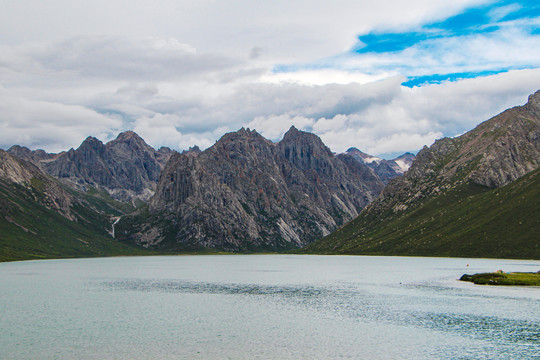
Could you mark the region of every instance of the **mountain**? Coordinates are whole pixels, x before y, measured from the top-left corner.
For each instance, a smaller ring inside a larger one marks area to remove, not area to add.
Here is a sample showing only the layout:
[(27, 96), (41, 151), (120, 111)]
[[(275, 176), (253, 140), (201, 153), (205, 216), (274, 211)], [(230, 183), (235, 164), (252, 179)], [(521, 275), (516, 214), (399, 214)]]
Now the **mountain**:
[(48, 154), (41, 150), (33, 151), (16, 146), (8, 150), (11, 154), (23, 159), (31, 161), (52, 176), (79, 190), (86, 191), (94, 189), (104, 189), (114, 198), (123, 201), (128, 201), (138, 198), (145, 201), (149, 199), (154, 193), (160, 173), (173, 152), (168, 148), (163, 147), (156, 151), (134, 132), (128, 131), (119, 134), (117, 138), (105, 144), (93, 137), (88, 137), (78, 148), (57, 154)]
[(46, 172), (42, 164), (46, 162), (50, 161), (59, 156), (63, 153), (55, 154), (48, 153), (41, 149), (35, 150), (31, 150), (26, 147), (18, 145), (14, 145), (8, 149), (7, 153), (17, 158), (31, 163), (43, 171)]
[(77, 193), (51, 178), (30, 162), (19, 159), (0, 149), (0, 261), (62, 257), (75, 257), (131, 254), (142, 253), (142, 250), (118, 242), (112, 239), (109, 233), (111, 229), (111, 215), (122, 215), (126, 206), (112, 201), (106, 203), (97, 198)]
[(393, 178), (403, 175), (409, 168), (415, 157), (413, 153), (406, 153), (392, 160), (387, 160), (367, 154), (353, 147), (348, 149), (345, 153), (337, 155), (341, 157), (349, 156), (363, 164), (364, 164), (373, 169), (375, 173), (379, 176), (382, 181), (386, 184)]
[(538, 235), (540, 231), (540, 199), (538, 178), (540, 158), (540, 90), (529, 97), (527, 104), (507, 110), (478, 126), (470, 132), (456, 138), (444, 138), (436, 141), (431, 147), (422, 149), (405, 175), (390, 181), (379, 198), (371, 204), (355, 219), (342, 228), (306, 248), (305, 252), (355, 254), (462, 256), (518, 258), (540, 258), (540, 244)]
[(394, 159), (390, 160), (390, 162), (396, 163), (397, 167), (398, 168), (394, 167), (394, 168), (396, 172), (400, 175), (404, 174), (409, 169), (413, 162), (415, 158), (415, 155), (409, 152), (407, 152)]
[(176, 250), (197, 249), (217, 249), (231, 251), (250, 251), (290, 249), (299, 247), (329, 233), (340, 225), (356, 216), (358, 212), (376, 197), (383, 188), (383, 184), (370, 168), (355, 161), (342, 160), (331, 152), (316, 135), (300, 131), (292, 126), (279, 143), (273, 143), (254, 131), (244, 129), (226, 134), (211, 147), (202, 152), (197, 149), (172, 156), (161, 174), (155, 194), (149, 201), (147, 213), (122, 218), (118, 225), (120, 239), (150, 248)]

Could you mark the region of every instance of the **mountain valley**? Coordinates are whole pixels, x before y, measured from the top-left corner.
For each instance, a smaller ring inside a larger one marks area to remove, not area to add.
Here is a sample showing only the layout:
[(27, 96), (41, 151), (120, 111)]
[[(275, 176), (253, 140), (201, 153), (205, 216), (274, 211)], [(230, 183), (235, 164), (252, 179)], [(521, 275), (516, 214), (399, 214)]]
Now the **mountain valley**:
[(509, 109), (456, 138), (442, 138), (415, 155), (407, 153), (392, 160), (384, 160), (352, 148), (341, 154), (333, 154), (317, 135), (291, 127), (280, 141), (272, 142), (254, 130), (244, 129), (225, 134), (214, 145), (203, 151), (196, 146), (180, 153), (164, 147), (155, 150), (133, 131), (121, 132), (116, 139), (106, 143), (89, 136), (78, 148), (56, 154), (15, 145), (7, 151), (0, 150), (0, 260), (158, 253), (203, 252), (273, 252), (290, 251), (306, 253), (478, 257), (540, 258), (540, 220), (538, 170), (540, 159), (540, 92), (535, 92), (526, 104)]

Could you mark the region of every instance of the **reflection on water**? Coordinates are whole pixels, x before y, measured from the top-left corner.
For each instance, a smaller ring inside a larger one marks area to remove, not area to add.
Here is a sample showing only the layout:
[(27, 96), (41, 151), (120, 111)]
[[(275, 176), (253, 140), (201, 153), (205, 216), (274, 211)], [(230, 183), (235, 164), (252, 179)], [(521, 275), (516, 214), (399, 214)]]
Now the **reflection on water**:
[[(534, 271), (540, 264), (528, 261), (369, 257), (277, 256), (200, 256), (65, 260), (0, 264), (0, 317), (0, 337), (1, 359), (64, 358), (97, 359), (105, 358), (162, 359), (190, 358), (211, 359), (299, 359), (304, 358), (449, 359), (532, 359), (540, 355), (540, 289), (483, 287), (455, 281), (462, 273), (486, 271), (501, 268), (511, 271)], [(466, 263), (474, 263), (474, 269), (464, 268)]]
[(150, 291), (173, 292), (220, 294), (237, 294), (260, 295), (279, 295), (279, 297), (289, 297), (293, 296), (300, 297), (311, 297), (320, 295), (329, 290), (320, 288), (318, 289), (307, 286), (269, 286), (253, 284), (229, 284), (207, 283), (194, 283), (182, 281), (166, 280), (142, 280), (129, 280), (109, 282), (104, 282), (103, 285), (114, 290), (130, 290), (147, 292)]
[[(337, 289), (333, 287), (315, 287), (303, 285), (291, 286), (278, 286), (254, 284), (230, 284), (151, 279), (127, 279), (129, 280), (103, 282), (101, 285), (114, 291), (120, 290), (131, 291), (208, 294), (240, 295), (263, 296), (268, 297), (273, 301), (293, 301), (296, 306), (300, 304), (318, 311), (329, 311), (369, 321), (388, 323), (395, 325), (419, 327), (451, 333), (458, 333), (462, 336), (486, 340), (494, 339), (501, 343), (527, 343), (540, 349), (540, 323), (538, 318), (529, 320), (502, 319), (494, 316), (471, 314), (458, 314), (412, 311), (392, 311), (386, 305), (400, 300), (391, 297), (381, 298), (377, 295), (369, 293), (360, 289)], [(450, 293), (455, 296), (472, 296), (467, 292), (446, 287), (423, 284), (405, 286), (410, 290), (430, 291), (436, 293)], [(471, 294), (486, 299), (490, 296), (476, 294)], [(510, 297), (502, 297), (508, 300), (514, 300)], [(491, 296), (493, 299), (501, 297)]]

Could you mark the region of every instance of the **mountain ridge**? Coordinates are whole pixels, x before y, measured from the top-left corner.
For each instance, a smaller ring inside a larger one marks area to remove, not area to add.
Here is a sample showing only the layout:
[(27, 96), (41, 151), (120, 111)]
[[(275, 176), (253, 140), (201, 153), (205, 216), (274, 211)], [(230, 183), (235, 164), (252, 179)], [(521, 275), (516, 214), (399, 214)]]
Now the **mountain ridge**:
[[(455, 209), (456, 221), (464, 221), (462, 216), (468, 212), (466, 200), (484, 192), (488, 198), (497, 189), (507, 186), (518, 186), (512, 184), (530, 173), (537, 171), (540, 161), (540, 90), (530, 96), (527, 104), (509, 109), (480, 124), (472, 130), (454, 139), (447, 138), (439, 139), (430, 147), (425, 147), (419, 152), (407, 173), (403, 176), (390, 181), (377, 200), (370, 204), (358, 217), (336, 232), (308, 247), (305, 252), (411, 255), (437, 255), (437, 246), (441, 246), (441, 231), (448, 238), (455, 238), (443, 229), (424, 236), (424, 233), (439, 227), (429, 216), (430, 212), (444, 213), (444, 207), (438, 207), (436, 203), (452, 204), (447, 202), (448, 194), (454, 194), (454, 201), (462, 202), (462, 207)], [(492, 239), (499, 239), (498, 233), (508, 233), (496, 225), (497, 214), (492, 214), (492, 218), (486, 220), (486, 228), (492, 229)], [(423, 251), (415, 252), (421, 247), (411, 234), (413, 230), (423, 234), (416, 236), (429, 245), (422, 245)], [(527, 235), (534, 252), (538, 258), (538, 240)], [(410, 219), (416, 223), (430, 224), (426, 228), (408, 224), (402, 219)], [(468, 256), (470, 253), (456, 251), (448, 256)], [(527, 223), (534, 229), (539, 230), (537, 221), (533, 219)], [(487, 202), (504, 208), (494, 196)], [(531, 190), (532, 202), (538, 202), (537, 193)], [(409, 241), (408, 247), (399, 242), (400, 237)], [(470, 212), (469, 216), (483, 217), (476, 208), (477, 213)], [(500, 252), (500, 256), (511, 257), (511, 252)], [(516, 216), (528, 217), (514, 208)], [(388, 244), (399, 247), (399, 251), (392, 250)], [(519, 233), (515, 226), (520, 221), (515, 219), (512, 227)], [(481, 211), (489, 211), (489, 206)], [(491, 246), (497, 248), (495, 242)]]
[(110, 235), (111, 224), (110, 220), (113, 215), (121, 215), (125, 204), (116, 204), (112, 201), (104, 202), (99, 198), (78, 193), (49, 176), (31, 162), (13, 156), (0, 149), (0, 261), (7, 261), (31, 259), (143, 254), (141, 250), (114, 240)]
[(48, 154), (41, 150), (32, 151), (24, 147), (14, 146), (8, 150), (11, 154), (31, 162), (52, 176), (77, 189), (86, 192), (93, 188), (104, 189), (115, 199), (123, 201), (132, 201), (136, 199), (147, 201), (153, 194), (161, 171), (173, 152), (170, 148), (162, 147), (157, 151), (146, 143), (139, 135), (132, 131), (118, 133), (117, 138), (106, 143), (92, 136), (88, 136), (77, 148), (56, 154)]
[[(438, 139), (432, 146), (423, 148), (404, 172), (414, 155), (407, 153), (390, 161), (374, 157), (352, 147), (344, 154), (333, 154), (317, 135), (291, 127), (280, 141), (274, 143), (254, 130), (244, 128), (225, 134), (211, 147), (202, 151), (196, 146), (180, 154), (164, 147), (156, 151), (133, 131), (124, 132), (105, 144), (90, 135), (75, 149), (54, 154), (15, 145), (0, 155), (0, 226), (8, 242), (0, 244), (18, 259), (26, 252), (38, 251), (35, 257), (62, 256), (60, 250), (49, 251), (46, 244), (58, 246), (70, 256), (127, 252), (142, 248), (160, 251), (223, 251), (240, 252), (281, 251), (307, 246), (299, 252), (392, 255), (523, 257), (529, 254), (538, 258), (539, 207), (540, 119), (540, 95), (540, 90), (530, 96), (527, 103), (507, 110), (458, 137)], [(114, 201), (111, 197), (133, 204), (136, 198), (148, 202), (131, 215), (134, 206)], [(61, 244), (47, 235), (47, 226), (55, 228), (52, 233), (70, 240)], [(110, 238), (111, 220), (116, 220), (115, 233), (124, 245)], [(93, 245), (85, 243), (85, 235), (92, 239)]]
[[(352, 218), (382, 190), (383, 185), (379, 178), (368, 167), (358, 164), (353, 168), (333, 155), (318, 136), (291, 127), (280, 142), (274, 143), (253, 130), (243, 129), (226, 134), (211, 147), (195, 156), (188, 154), (175, 154), (164, 169), (154, 196), (149, 203), (149, 215), (162, 218), (146, 224), (141, 218), (138, 225), (131, 223), (123, 229), (128, 232), (125, 239), (151, 248), (164, 246), (177, 249), (202, 247), (234, 251), (277, 250), (298, 247), (328, 233), (344, 221)], [(137, 227), (137, 232), (129, 233), (128, 226)], [(164, 217), (168, 225), (161, 224)]]

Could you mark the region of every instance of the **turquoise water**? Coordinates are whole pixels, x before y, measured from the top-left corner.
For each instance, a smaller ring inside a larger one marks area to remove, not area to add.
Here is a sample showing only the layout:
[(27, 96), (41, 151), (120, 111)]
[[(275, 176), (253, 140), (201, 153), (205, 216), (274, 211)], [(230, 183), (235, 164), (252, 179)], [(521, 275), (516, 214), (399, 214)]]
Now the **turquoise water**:
[(513, 271), (540, 271), (540, 261), (469, 259), (335, 256), (233, 255), (227, 256), (172, 256), (33, 261), (0, 264), (0, 359), (347, 359), (540, 359), (540, 288), (479, 286), (455, 280), (463, 274), (498, 270)]

